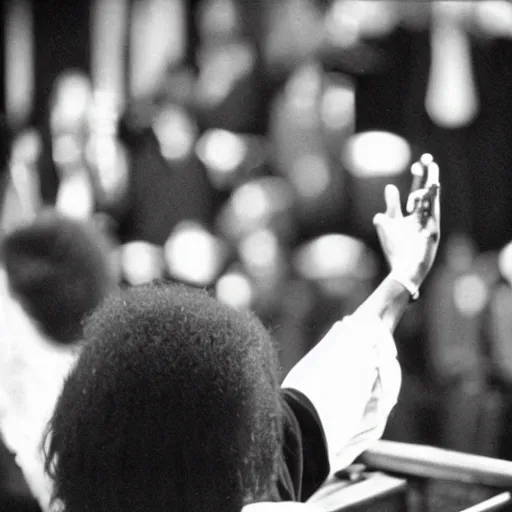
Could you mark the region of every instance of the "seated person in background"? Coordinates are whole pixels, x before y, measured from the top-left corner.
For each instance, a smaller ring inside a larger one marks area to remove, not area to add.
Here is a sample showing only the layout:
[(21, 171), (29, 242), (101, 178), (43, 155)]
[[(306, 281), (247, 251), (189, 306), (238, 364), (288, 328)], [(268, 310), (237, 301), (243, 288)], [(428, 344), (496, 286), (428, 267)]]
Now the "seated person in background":
[(83, 316), (94, 309), (117, 284), (109, 260), (107, 246), (93, 227), (63, 217), (49, 211), (41, 214), (33, 221), (8, 234), (1, 244), (0, 287), (0, 433), (5, 444), (15, 455), (16, 462), (21, 469), (31, 490), (43, 509), (48, 509), (52, 486), (45, 474), (41, 448), (41, 439), (66, 375), (75, 360), (82, 333)]
[(157, 284), (131, 288), (109, 297), (87, 320), (84, 331), (85, 345), (60, 394), (45, 440), (46, 468), (54, 483), (54, 506), (66, 512), (239, 512), (245, 506), (257, 507), (262, 501), (306, 501), (332, 472), (348, 465), (381, 436), (399, 392), (401, 375), (392, 334), (409, 301), (411, 288), (420, 286), (433, 264), (439, 241), (439, 202), (437, 197), (433, 214), (423, 228), (416, 215), (403, 217), (398, 190), (391, 186), (386, 189), (387, 212), (374, 218), (380, 239), (392, 271), (353, 315), (335, 324), (320, 343), (293, 368), (279, 388), (277, 361), (270, 335), (253, 315), (233, 310), (210, 297), (207, 293), (181, 286)]

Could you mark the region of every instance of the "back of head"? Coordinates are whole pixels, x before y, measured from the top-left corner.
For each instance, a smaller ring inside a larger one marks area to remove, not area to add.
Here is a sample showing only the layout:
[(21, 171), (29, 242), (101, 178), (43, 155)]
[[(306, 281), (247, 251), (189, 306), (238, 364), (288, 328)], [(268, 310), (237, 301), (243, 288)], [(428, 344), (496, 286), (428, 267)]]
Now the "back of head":
[(43, 333), (58, 343), (70, 343), (80, 338), (82, 331), (82, 321), (85, 315), (94, 309), (116, 285), (114, 273), (109, 262), (107, 246), (99, 232), (90, 225), (64, 217), (52, 211), (41, 213), (33, 222), (10, 233), (3, 242), (2, 248), (4, 263), (12, 293), (39, 326)]
[(246, 498), (257, 499), (273, 484), (280, 437), (280, 417), (276, 358), (269, 335), (259, 321), (247, 314), (236, 312), (200, 291), (173, 285), (154, 284), (129, 289), (109, 298), (86, 322), (84, 350), (65, 384), (49, 426), (46, 458), (47, 468), (55, 483), (55, 499), (64, 505), (65, 512), (105, 511), (112, 512), (213, 512), (240, 512)]

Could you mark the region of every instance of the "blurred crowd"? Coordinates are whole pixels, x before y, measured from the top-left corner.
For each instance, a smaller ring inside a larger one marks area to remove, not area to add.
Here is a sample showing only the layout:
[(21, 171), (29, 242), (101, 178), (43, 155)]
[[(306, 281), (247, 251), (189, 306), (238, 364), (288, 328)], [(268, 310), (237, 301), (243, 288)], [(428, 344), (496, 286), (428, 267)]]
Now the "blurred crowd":
[[(411, 306), (398, 331), (397, 343), (404, 374), (403, 392), (385, 435), (390, 439), (429, 443), (474, 453), (512, 458), (512, 444), (507, 427), (512, 408), (512, 245), (512, 178), (512, 69), (506, 62), (512, 51), (512, 5), (508, 2), (409, 2), (333, 0), (202, 0), (179, 6), (174, 2), (119, 2), (94, 2), (98, 44), (89, 41), (93, 65), (88, 69), (59, 69), (48, 92), (31, 92), (39, 102), (29, 108), (7, 79), (1, 226), (6, 233), (50, 205), (66, 215), (95, 224), (110, 239), (112, 259), (121, 282), (132, 285), (165, 278), (213, 290), (220, 299), (236, 307), (253, 309), (271, 329), (280, 351), (283, 374), (306, 353), (335, 320), (354, 311), (387, 270), (372, 225), (372, 217), (383, 209), (382, 192), (385, 183), (395, 183), (406, 197), (411, 182), (410, 165), (425, 151), (431, 152), (441, 167), (443, 240), (440, 257), (418, 303)], [(24, 11), (6, 1), (6, 22)], [(186, 42), (181, 45), (177, 35), (180, 25)], [(127, 78), (125, 57), (135, 78)], [(52, 52), (66, 53), (53, 42)]]

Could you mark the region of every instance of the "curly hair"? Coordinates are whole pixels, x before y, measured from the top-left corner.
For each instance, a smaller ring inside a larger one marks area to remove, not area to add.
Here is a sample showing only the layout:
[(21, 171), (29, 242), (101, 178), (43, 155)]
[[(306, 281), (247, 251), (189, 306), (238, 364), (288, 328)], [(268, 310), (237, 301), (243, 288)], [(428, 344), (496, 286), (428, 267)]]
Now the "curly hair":
[(94, 310), (107, 294), (114, 290), (117, 284), (113, 269), (109, 262), (107, 241), (92, 225), (66, 218), (51, 209), (40, 214), (33, 222), (14, 231), (5, 237), (2, 247), (2, 254), (10, 288), (30, 316), (36, 321), (42, 332), (57, 343), (66, 344), (74, 342), (82, 337), (82, 321), (85, 315)]
[(84, 350), (66, 381), (49, 426), (45, 442), (46, 471), (54, 481), (54, 498), (66, 512), (169, 512), (240, 512), (245, 500), (265, 496), (275, 483), (278, 456), (281, 440), (281, 415), (276, 353), (270, 335), (254, 316), (236, 311), (212, 298), (206, 292), (179, 285), (153, 283), (124, 290), (106, 300), (86, 321)]

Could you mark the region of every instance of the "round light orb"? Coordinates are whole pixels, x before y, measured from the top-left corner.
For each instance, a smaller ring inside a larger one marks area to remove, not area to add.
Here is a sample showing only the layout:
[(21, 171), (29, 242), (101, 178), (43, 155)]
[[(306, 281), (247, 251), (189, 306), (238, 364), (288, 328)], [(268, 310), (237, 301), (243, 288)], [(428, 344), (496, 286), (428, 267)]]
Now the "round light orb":
[(379, 178), (399, 175), (406, 171), (412, 157), (412, 150), (406, 139), (390, 132), (380, 131), (367, 131), (351, 136), (344, 147), (341, 156), (343, 164), (351, 174), (359, 178)]

